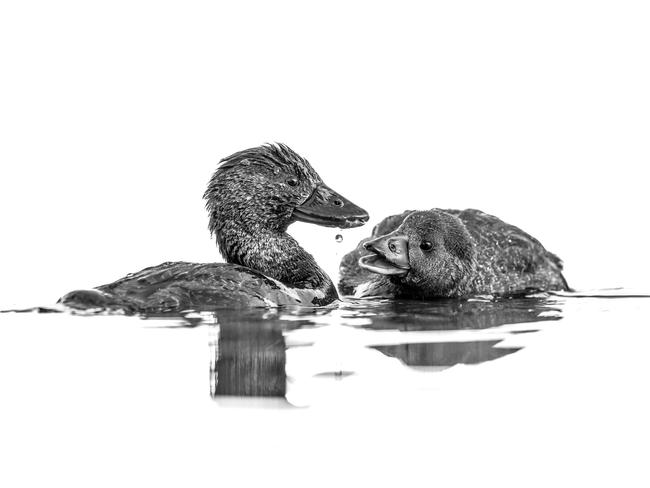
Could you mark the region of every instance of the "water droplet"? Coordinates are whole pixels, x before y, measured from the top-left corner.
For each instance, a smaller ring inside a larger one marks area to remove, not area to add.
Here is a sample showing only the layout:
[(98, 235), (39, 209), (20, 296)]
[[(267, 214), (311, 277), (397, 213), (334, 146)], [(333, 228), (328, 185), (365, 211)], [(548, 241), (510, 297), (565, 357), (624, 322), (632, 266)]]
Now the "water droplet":
[(335, 237), (335, 241), (338, 243), (341, 243), (343, 240), (343, 236), (341, 234), (337, 234)]

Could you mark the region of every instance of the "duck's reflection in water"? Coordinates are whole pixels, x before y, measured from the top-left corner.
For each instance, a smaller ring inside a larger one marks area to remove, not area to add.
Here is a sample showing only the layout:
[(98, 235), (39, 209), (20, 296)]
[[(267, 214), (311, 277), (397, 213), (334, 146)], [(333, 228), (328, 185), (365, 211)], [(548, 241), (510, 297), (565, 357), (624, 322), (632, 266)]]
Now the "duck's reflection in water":
[(219, 312), (218, 317), (219, 326), (218, 341), (213, 347), (211, 370), (211, 392), (213, 396), (239, 396), (284, 397), (286, 393), (286, 346), (281, 323), (273, 320), (243, 320), (239, 317)]
[(459, 330), (492, 328), (510, 324), (559, 320), (561, 312), (560, 300), (545, 296), (536, 297), (489, 300), (461, 300), (453, 299), (433, 301), (391, 301), (387, 300), (377, 301), (358, 300), (348, 303), (346, 310), (350, 311), (349, 317), (368, 317), (371, 322), (363, 327), (371, 329), (393, 329), (409, 331)]
[(496, 359), (516, 352), (522, 348), (499, 348), (495, 347), (501, 340), (493, 341), (473, 341), (438, 343), (426, 343), (404, 344), (384, 346), (374, 346), (374, 348), (387, 355), (399, 359), (409, 366), (418, 367), (448, 367), (458, 364), (476, 364)]
[[(322, 364), (323, 350), (332, 351), (332, 356), (338, 356), (338, 345), (349, 355), (361, 357), (364, 350), (378, 351), (411, 367), (438, 370), (458, 364), (476, 364), (496, 359), (518, 351), (521, 347), (499, 347), (499, 343), (509, 335), (537, 330), (529, 323), (559, 320), (561, 309), (557, 301), (544, 297), (491, 301), (388, 302), (351, 302), (338, 309), (324, 310), (287, 309), (271, 311), (244, 311), (221, 310), (215, 313), (218, 324), (212, 346), (211, 391), (214, 398), (225, 396), (262, 397), (285, 397), (287, 393), (287, 348), (302, 347), (301, 359), (319, 356), (319, 365), (301, 364), (311, 377), (333, 377), (339, 380), (357, 372), (346, 367), (346, 375), (337, 374), (342, 370)], [(350, 343), (347, 333), (354, 333), (354, 343)], [(332, 327), (337, 329), (339, 336), (333, 336)], [(310, 347), (319, 354), (309, 355)], [(502, 326), (508, 327), (483, 332)], [(325, 342), (327, 347), (316, 347)]]

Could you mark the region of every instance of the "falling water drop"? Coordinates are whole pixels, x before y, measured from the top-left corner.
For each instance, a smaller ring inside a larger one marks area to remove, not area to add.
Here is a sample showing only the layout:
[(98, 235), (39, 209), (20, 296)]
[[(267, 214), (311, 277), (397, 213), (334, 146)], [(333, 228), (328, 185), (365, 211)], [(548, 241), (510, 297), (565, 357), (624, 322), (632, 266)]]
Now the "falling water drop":
[(335, 237), (335, 241), (338, 243), (341, 243), (343, 240), (343, 236), (341, 234), (337, 234)]

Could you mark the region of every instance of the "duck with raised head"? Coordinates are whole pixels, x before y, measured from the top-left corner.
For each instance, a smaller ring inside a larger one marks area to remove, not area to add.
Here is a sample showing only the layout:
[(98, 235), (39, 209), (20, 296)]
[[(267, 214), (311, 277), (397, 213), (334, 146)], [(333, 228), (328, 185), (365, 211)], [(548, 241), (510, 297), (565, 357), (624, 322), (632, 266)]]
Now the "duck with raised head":
[(371, 238), (362, 240), (357, 248), (342, 259), (340, 286), (342, 293), (358, 297), (373, 296), (385, 296), (401, 298), (430, 299), (446, 297), (466, 297), (479, 295), (502, 296), (522, 295), (534, 292), (568, 290), (568, 285), (562, 274), (562, 262), (557, 256), (545, 249), (539, 241), (517, 227), (478, 210), (449, 210), (433, 209), (428, 211), (409, 211), (386, 218), (374, 229)]
[(210, 181), (204, 196), (209, 214), (209, 227), (226, 262), (201, 264), (182, 262), (168, 262), (130, 274), (120, 280), (88, 290), (73, 291), (61, 298), (60, 303), (73, 309), (121, 311), (128, 313), (162, 313), (189, 310), (209, 310), (223, 307), (295, 305), (316, 306), (326, 305), (338, 299), (336, 288), (329, 277), (287, 231), (290, 223), (301, 221), (329, 227), (350, 228), (362, 225), (369, 219), (366, 212), (327, 186), (307, 160), (282, 143), (257, 147), (238, 152), (222, 160)]

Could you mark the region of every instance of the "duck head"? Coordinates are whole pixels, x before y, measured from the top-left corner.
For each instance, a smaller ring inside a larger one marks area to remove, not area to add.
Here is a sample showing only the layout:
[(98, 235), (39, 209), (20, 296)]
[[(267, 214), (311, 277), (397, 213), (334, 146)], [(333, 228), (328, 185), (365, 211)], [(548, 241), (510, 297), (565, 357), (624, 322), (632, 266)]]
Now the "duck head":
[(409, 296), (447, 296), (456, 290), (463, 280), (471, 274), (475, 265), (475, 250), (473, 241), (465, 226), (458, 218), (441, 211), (420, 211), (411, 213), (395, 231), (366, 242), (364, 248), (374, 253), (360, 258), (359, 265), (368, 271), (389, 276), (394, 283), (410, 290)]
[(362, 225), (369, 219), (367, 212), (333, 190), (326, 185), (307, 160), (282, 143), (257, 147), (238, 152), (222, 160), (210, 181), (204, 196), (210, 216), (210, 230), (216, 234), (225, 222), (234, 220), (247, 230), (255, 233), (257, 227), (283, 233), (289, 225), (297, 220), (330, 227), (350, 228)]

